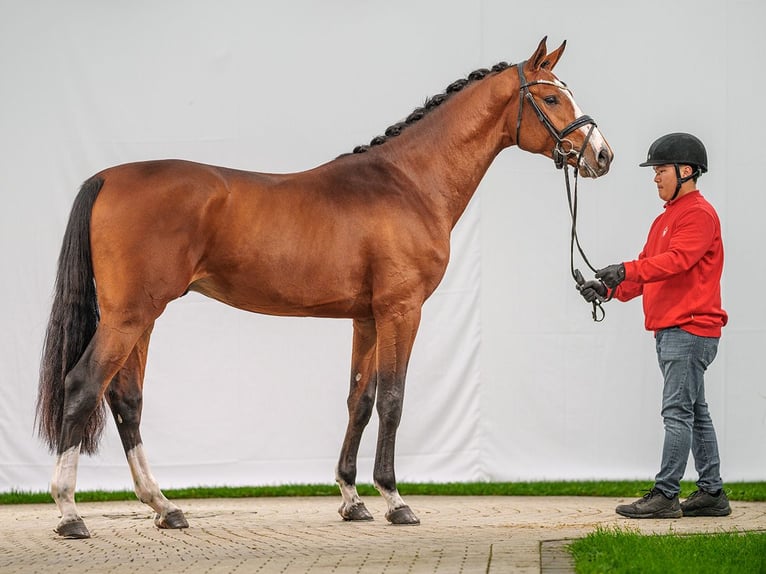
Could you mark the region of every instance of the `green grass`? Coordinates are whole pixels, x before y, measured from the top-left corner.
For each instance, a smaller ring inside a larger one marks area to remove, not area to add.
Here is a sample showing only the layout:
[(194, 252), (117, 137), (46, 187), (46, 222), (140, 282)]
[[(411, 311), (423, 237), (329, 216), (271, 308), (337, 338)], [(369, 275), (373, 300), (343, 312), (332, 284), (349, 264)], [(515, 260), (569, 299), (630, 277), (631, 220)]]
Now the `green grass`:
[[(545, 481), (541, 482), (414, 483), (399, 483), (399, 490), (404, 495), (475, 496), (485, 495), (506, 496), (573, 496), (640, 497), (651, 485), (651, 481)], [(339, 496), (338, 486), (331, 484), (303, 484), (299, 485), (244, 487), (201, 487), (163, 490), (170, 499), (263, 497), (292, 496)], [(724, 485), (730, 500), (749, 501), (766, 501), (766, 482), (738, 482)], [(0, 504), (52, 503), (49, 492), (34, 492), (13, 491), (0, 494)], [(83, 491), (76, 494), (76, 501), (83, 502), (135, 500), (133, 491)], [(362, 497), (376, 494), (375, 488), (368, 484), (359, 484), (358, 491)], [(694, 483), (684, 481), (681, 494), (683, 498), (696, 489)]]
[(726, 532), (711, 534), (677, 535), (644, 535), (630, 529), (608, 528), (599, 527), (596, 531), (570, 544), (569, 549), (575, 560), (575, 570), (579, 574), (630, 573), (653, 574), (666, 574), (743, 573), (754, 574), (766, 572), (766, 532)]

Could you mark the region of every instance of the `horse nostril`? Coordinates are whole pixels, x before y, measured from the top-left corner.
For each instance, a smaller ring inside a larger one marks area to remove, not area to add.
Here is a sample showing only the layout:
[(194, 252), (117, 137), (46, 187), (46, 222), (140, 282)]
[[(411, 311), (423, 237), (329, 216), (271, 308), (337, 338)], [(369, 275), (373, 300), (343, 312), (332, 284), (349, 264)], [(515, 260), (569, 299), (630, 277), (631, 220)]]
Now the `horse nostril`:
[(598, 163), (599, 167), (604, 168), (609, 166), (611, 162), (612, 156), (606, 147), (602, 147), (598, 155)]

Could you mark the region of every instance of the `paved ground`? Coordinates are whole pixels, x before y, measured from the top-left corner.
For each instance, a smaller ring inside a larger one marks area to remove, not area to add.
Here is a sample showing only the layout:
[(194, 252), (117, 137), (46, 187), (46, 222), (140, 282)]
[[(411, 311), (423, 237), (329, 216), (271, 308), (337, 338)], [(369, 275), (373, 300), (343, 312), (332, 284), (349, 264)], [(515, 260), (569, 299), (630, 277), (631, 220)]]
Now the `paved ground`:
[(0, 506), (0, 572), (7, 574), (35, 572), (118, 573), (284, 573), (390, 574), (397, 573), (528, 573), (571, 572), (571, 562), (564, 548), (568, 540), (586, 535), (599, 525), (638, 528), (643, 532), (662, 533), (716, 532), (726, 530), (766, 530), (766, 503), (732, 502), (733, 515), (723, 518), (688, 518), (673, 520), (627, 520), (612, 512), (623, 499), (575, 497), (439, 497), (411, 496), (406, 499), (421, 519), (421, 526), (390, 526), (383, 517), (385, 506), (381, 498), (370, 497), (366, 501), (376, 521), (361, 523), (344, 523), (336, 513), (339, 497), (181, 500), (191, 528), (179, 531), (159, 530), (154, 527), (149, 509), (138, 502), (92, 503), (78, 505), (93, 537), (86, 540), (61, 540), (52, 530), (58, 519), (54, 505)]

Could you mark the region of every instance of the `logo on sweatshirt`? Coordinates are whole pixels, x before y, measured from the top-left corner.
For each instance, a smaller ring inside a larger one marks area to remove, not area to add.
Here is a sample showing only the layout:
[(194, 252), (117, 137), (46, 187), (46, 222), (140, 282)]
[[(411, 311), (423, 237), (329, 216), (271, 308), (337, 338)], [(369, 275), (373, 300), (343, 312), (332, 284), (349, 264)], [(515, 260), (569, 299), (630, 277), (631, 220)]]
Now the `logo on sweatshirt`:
[(662, 233), (662, 237), (664, 237), (666, 235), (668, 230), (668, 226), (667, 226), (663, 229)]

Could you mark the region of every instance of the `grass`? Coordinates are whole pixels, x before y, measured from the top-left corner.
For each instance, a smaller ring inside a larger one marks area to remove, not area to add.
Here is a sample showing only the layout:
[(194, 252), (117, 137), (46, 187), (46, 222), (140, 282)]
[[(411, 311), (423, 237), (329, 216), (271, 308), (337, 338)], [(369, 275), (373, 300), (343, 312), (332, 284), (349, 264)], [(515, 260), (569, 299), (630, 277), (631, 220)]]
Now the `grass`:
[(575, 570), (579, 574), (627, 573), (656, 574), (692, 574), (741, 572), (754, 574), (766, 572), (766, 532), (725, 532), (710, 534), (678, 535), (643, 535), (636, 531), (628, 529), (598, 527), (596, 531), (570, 544), (569, 549), (575, 560)]
[[(398, 483), (399, 490), (404, 495), (475, 496), (485, 495), (504, 496), (593, 496), (639, 498), (651, 485), (651, 481), (544, 481), (540, 482), (486, 482), (464, 483)], [(200, 487), (180, 489), (169, 489), (162, 491), (171, 499), (307, 496), (339, 496), (338, 486), (331, 484), (301, 484), (295, 485), (245, 487)], [(748, 501), (766, 501), (766, 482), (726, 483), (727, 494), (731, 500)], [(53, 503), (48, 492), (13, 491), (0, 494), (0, 504)], [(131, 491), (83, 491), (76, 494), (77, 502), (91, 502), (135, 500), (135, 494)], [(375, 489), (370, 484), (358, 484), (358, 491), (361, 496), (376, 495)], [(685, 497), (695, 489), (694, 483), (683, 482), (681, 496)]]

